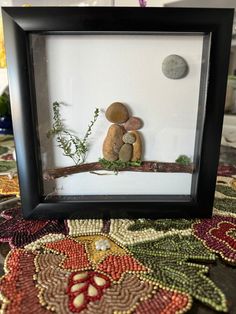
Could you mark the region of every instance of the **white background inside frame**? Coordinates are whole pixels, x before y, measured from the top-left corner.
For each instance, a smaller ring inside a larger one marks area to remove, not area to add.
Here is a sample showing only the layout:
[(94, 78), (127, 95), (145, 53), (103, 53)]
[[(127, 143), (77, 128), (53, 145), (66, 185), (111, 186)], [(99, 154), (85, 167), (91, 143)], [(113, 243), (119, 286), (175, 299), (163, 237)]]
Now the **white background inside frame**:
[[(89, 140), (89, 151), (85, 162), (95, 162), (102, 156), (102, 146), (108, 129), (111, 123), (105, 119), (104, 111), (113, 101), (120, 101), (127, 105), (131, 115), (140, 117), (145, 124), (140, 130), (144, 144), (143, 160), (152, 161), (174, 162), (181, 153), (193, 158), (198, 105), (202, 57), (203, 35), (68, 35), (49, 35), (45, 36), (33, 35), (32, 40), (36, 86), (40, 142), (41, 152), (44, 169), (62, 167), (73, 165), (72, 159), (63, 156), (62, 150), (58, 148), (55, 140), (49, 140), (46, 134), (53, 124), (52, 113), (52, 102), (61, 101), (68, 105), (61, 107), (61, 112), (66, 126), (79, 136), (83, 138), (96, 106), (102, 110)], [(81, 173), (58, 179), (52, 182), (45, 182), (45, 194), (49, 194), (56, 188), (58, 193), (63, 195), (162, 194), (190, 195), (191, 186), (191, 175), (182, 173), (152, 173), (120, 172), (117, 176), (109, 172), (109, 175), (98, 175), (87, 173)], [(172, 80), (165, 77), (162, 72), (162, 62), (169, 54), (176, 54), (184, 57), (189, 66), (189, 72), (186, 77), (178, 80)]]

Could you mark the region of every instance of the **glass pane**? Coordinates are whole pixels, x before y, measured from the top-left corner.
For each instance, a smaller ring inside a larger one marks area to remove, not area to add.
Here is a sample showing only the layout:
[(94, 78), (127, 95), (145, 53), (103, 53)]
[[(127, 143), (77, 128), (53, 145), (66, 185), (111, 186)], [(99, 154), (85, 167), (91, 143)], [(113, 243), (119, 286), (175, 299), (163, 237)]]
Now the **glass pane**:
[[(68, 34), (30, 34), (34, 69), (40, 150), (44, 179), (44, 197), (48, 198), (53, 195), (136, 195), (136, 200), (141, 195), (175, 195), (184, 197), (193, 195), (196, 184), (202, 129), (204, 118), (205, 99), (207, 83), (209, 47), (210, 35), (196, 34)], [(52, 173), (68, 176), (49, 180)], [(88, 137), (86, 133), (93, 120), (96, 120)], [(77, 164), (78, 168), (63, 169)], [(95, 113), (97, 107), (100, 111), (97, 118)], [(195, 169), (193, 176), (191, 169)], [(80, 172), (75, 174), (70, 171)]]

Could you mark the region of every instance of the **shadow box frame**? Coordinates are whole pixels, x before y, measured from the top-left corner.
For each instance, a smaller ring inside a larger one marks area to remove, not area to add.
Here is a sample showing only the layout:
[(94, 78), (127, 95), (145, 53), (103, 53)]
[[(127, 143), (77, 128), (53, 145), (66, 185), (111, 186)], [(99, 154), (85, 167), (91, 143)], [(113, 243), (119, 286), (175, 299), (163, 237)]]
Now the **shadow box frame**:
[[(9, 85), (20, 188), (23, 216), (28, 219), (105, 218), (148, 218), (209, 217), (212, 213), (222, 130), (223, 118), (232, 27), (233, 9), (167, 8), (161, 8), (83, 7), (29, 7), (25, 8), (15, 7), (2, 8), (8, 71)], [(40, 158), (37, 125), (36, 98), (32, 60), (30, 56), (30, 48), (29, 35), (33, 33), (54, 34), (73, 34), (78, 32), (88, 34), (114, 33), (123, 34), (131, 33), (146, 34), (163, 32), (172, 34), (185, 33), (201, 33), (210, 35), (210, 41), (206, 44), (210, 45), (208, 79), (208, 84), (204, 114), (198, 118), (195, 148), (199, 153), (198, 160), (194, 160), (197, 166), (192, 175), (191, 196), (184, 198), (174, 195), (143, 195), (139, 197), (135, 195), (120, 195), (88, 196), (81, 199), (45, 200), (42, 196), (43, 186), (42, 167)]]

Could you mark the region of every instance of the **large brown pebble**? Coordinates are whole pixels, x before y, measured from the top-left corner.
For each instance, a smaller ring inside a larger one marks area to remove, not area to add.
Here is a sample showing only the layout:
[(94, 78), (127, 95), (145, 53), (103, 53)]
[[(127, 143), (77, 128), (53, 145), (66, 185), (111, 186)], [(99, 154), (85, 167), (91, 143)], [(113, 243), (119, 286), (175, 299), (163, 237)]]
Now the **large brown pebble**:
[(138, 131), (134, 131), (130, 132), (130, 133), (135, 135), (136, 139), (135, 143), (133, 145), (133, 152), (132, 156), (131, 161), (141, 161), (142, 159), (142, 142), (140, 134)]
[(119, 154), (119, 160), (123, 162), (127, 162), (131, 160), (133, 149), (132, 145), (130, 144), (124, 144), (121, 148)]
[(123, 127), (116, 124), (113, 124), (109, 127), (108, 132), (103, 144), (103, 158), (109, 161), (114, 161), (118, 159), (119, 157), (119, 153), (120, 149), (124, 143), (122, 139), (125, 132), (124, 128)]
[(130, 118), (126, 121), (126, 122), (124, 126), (127, 131), (136, 130), (140, 129), (143, 125), (143, 123), (141, 119), (137, 117), (132, 117)]
[(114, 102), (108, 107), (105, 114), (107, 119), (111, 122), (114, 123), (123, 123), (127, 121), (129, 117), (129, 113), (127, 108), (126, 107), (126, 106), (119, 102)]

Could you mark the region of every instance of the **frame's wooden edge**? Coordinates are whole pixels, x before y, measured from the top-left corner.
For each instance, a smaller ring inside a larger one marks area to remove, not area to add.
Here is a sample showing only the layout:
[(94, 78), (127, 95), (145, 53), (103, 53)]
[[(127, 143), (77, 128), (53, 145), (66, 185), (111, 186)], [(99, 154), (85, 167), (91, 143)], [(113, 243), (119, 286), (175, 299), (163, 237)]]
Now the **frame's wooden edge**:
[[(109, 202), (105, 203), (101, 202), (96, 204), (88, 202), (82, 204), (70, 203), (59, 204), (55, 203), (49, 203), (45, 204), (40, 202), (31, 212), (22, 212), (25, 219), (38, 219), (42, 220), (49, 219), (70, 219), (121, 219), (125, 218), (128, 219), (134, 219), (143, 218), (150, 219), (165, 218), (169, 217), (174, 218), (197, 218), (210, 217), (212, 213), (210, 208), (205, 207), (205, 211), (199, 210), (198, 204), (193, 205), (189, 203), (186, 203), (175, 205), (175, 208), (167, 207), (172, 204), (165, 203), (163, 208), (162, 206), (157, 213), (156, 208), (156, 203), (149, 203), (145, 204), (146, 210), (141, 209), (138, 202), (132, 203), (132, 207), (130, 208), (130, 204), (124, 203), (115, 203)], [(65, 212), (65, 207), (69, 209)]]
[[(189, 31), (195, 31), (196, 27), (201, 28), (203, 32), (207, 26), (215, 27), (219, 21), (226, 22), (233, 14), (233, 9), (227, 8), (223, 9), (215, 8), (157, 8), (153, 7), (142, 9), (138, 7), (3, 7), (2, 10), (12, 17), (17, 24), (25, 31), (46, 31), (50, 29), (54, 31), (73, 31), (75, 22), (79, 28), (86, 26), (86, 31), (90, 31), (96, 29), (96, 31), (104, 31), (106, 26), (109, 25), (109, 31), (148, 31), (151, 27), (152, 31), (156, 23), (152, 24), (149, 19), (154, 20), (158, 18), (159, 30), (162, 30), (162, 25), (166, 31), (176, 31), (176, 26), (183, 27), (183, 31), (186, 31), (185, 27), (188, 24)], [(69, 24), (65, 14), (70, 14), (70, 22)], [(61, 21), (59, 26), (56, 22), (57, 17)], [(166, 14), (170, 17), (171, 23), (166, 18)], [(78, 12), (80, 15), (80, 20), (77, 16)], [(57, 16), (53, 13), (57, 10)], [(199, 16), (202, 18), (199, 23)], [(121, 23), (115, 23), (119, 21)], [(95, 18), (96, 22), (94, 23)]]
[[(147, 8), (143, 10), (139, 8), (84, 8), (48, 7), (32, 8), (8, 7), (2, 9), (6, 36), (5, 40), (8, 57), (10, 84), (10, 91), (13, 96), (13, 120), (18, 122), (14, 126), (14, 130), (16, 141), (18, 162), (24, 217), (29, 218), (38, 218), (42, 216), (54, 218), (56, 214), (63, 219), (70, 217), (69, 211), (73, 211), (72, 215), (79, 217), (96, 217), (99, 205), (103, 206), (100, 217), (109, 215), (114, 218), (124, 218), (132, 212), (131, 216), (160, 217), (202, 217), (211, 215), (214, 196), (214, 186), (218, 162), (220, 137), (223, 119), (218, 113), (222, 114), (225, 95), (218, 87), (224, 82), (224, 88), (226, 83), (229, 47), (231, 38), (230, 28), (232, 27), (233, 15), (233, 9), (213, 9), (169, 8)], [(28, 41), (27, 36), (28, 32), (47, 31), (70, 31), (76, 28), (88, 32), (98, 27), (98, 31), (116, 31), (145, 32), (154, 31), (184, 32), (188, 26), (188, 32), (212, 32), (213, 48), (217, 48), (217, 53), (211, 53), (211, 62), (215, 65), (220, 59), (220, 64), (210, 74), (210, 91), (208, 101), (207, 117), (208, 125), (204, 127), (203, 148), (202, 146), (203, 157), (201, 161), (198, 189), (195, 204), (191, 203), (186, 206), (176, 208), (171, 204), (165, 204), (156, 212), (157, 203), (150, 205), (147, 211), (140, 209), (138, 202), (133, 210), (128, 209), (123, 212), (117, 208), (121, 203), (98, 203), (94, 209), (94, 204), (86, 203), (87, 212), (83, 210), (78, 213), (78, 208), (83, 209), (81, 205), (69, 204), (68, 212), (65, 211), (66, 203), (60, 204), (40, 203), (40, 193), (41, 185), (39, 181), (40, 175), (36, 158), (36, 142), (33, 135), (29, 136), (33, 131), (33, 114), (30, 108), (32, 101), (32, 95), (30, 95), (30, 65), (28, 57)], [(212, 143), (219, 146), (210, 150), (210, 164), (206, 162), (206, 155)], [(56, 11), (60, 17), (60, 24), (55, 23), (58, 16), (51, 14)], [(70, 24), (68, 19), (65, 13), (70, 14)], [(216, 130), (215, 138), (210, 136)], [(216, 85), (212, 80), (217, 76)], [(101, 17), (97, 16), (97, 12), (101, 12)], [(212, 104), (219, 104), (213, 109)], [(201, 21), (199, 22), (199, 13), (201, 13)], [(77, 15), (79, 11), (80, 17), (79, 22)], [(209, 116), (213, 114), (213, 118), (209, 120)], [(31, 154), (27, 152), (31, 147)], [(171, 16), (171, 23), (168, 21)]]
[[(200, 207), (204, 205), (204, 200), (207, 199), (212, 208), (213, 206), (215, 190), (215, 185), (217, 177), (217, 170), (219, 161), (221, 138), (223, 123), (227, 80), (232, 33), (234, 10), (230, 9), (224, 12), (219, 18), (219, 22), (213, 33), (212, 31), (210, 58), (210, 69), (208, 85), (208, 90), (206, 104), (205, 121), (203, 131), (202, 146), (198, 186), (197, 197)], [(210, 156), (207, 158), (202, 158), (205, 156)]]
[(13, 120), (14, 135), (17, 159), (17, 166), (19, 173), (19, 177), (22, 205), (27, 213), (31, 213), (30, 207), (31, 208), (37, 205), (41, 201), (38, 194), (39, 186), (39, 181), (37, 177), (36, 161), (36, 157), (33, 149), (28, 149), (35, 147), (34, 133), (32, 121), (32, 113), (29, 105), (30, 101), (29, 78), (27, 54), (26, 35), (24, 31), (3, 8), (3, 18), (5, 41), (5, 45), (7, 53), (7, 67), (9, 84), (9, 88), (11, 100), (11, 112)]

